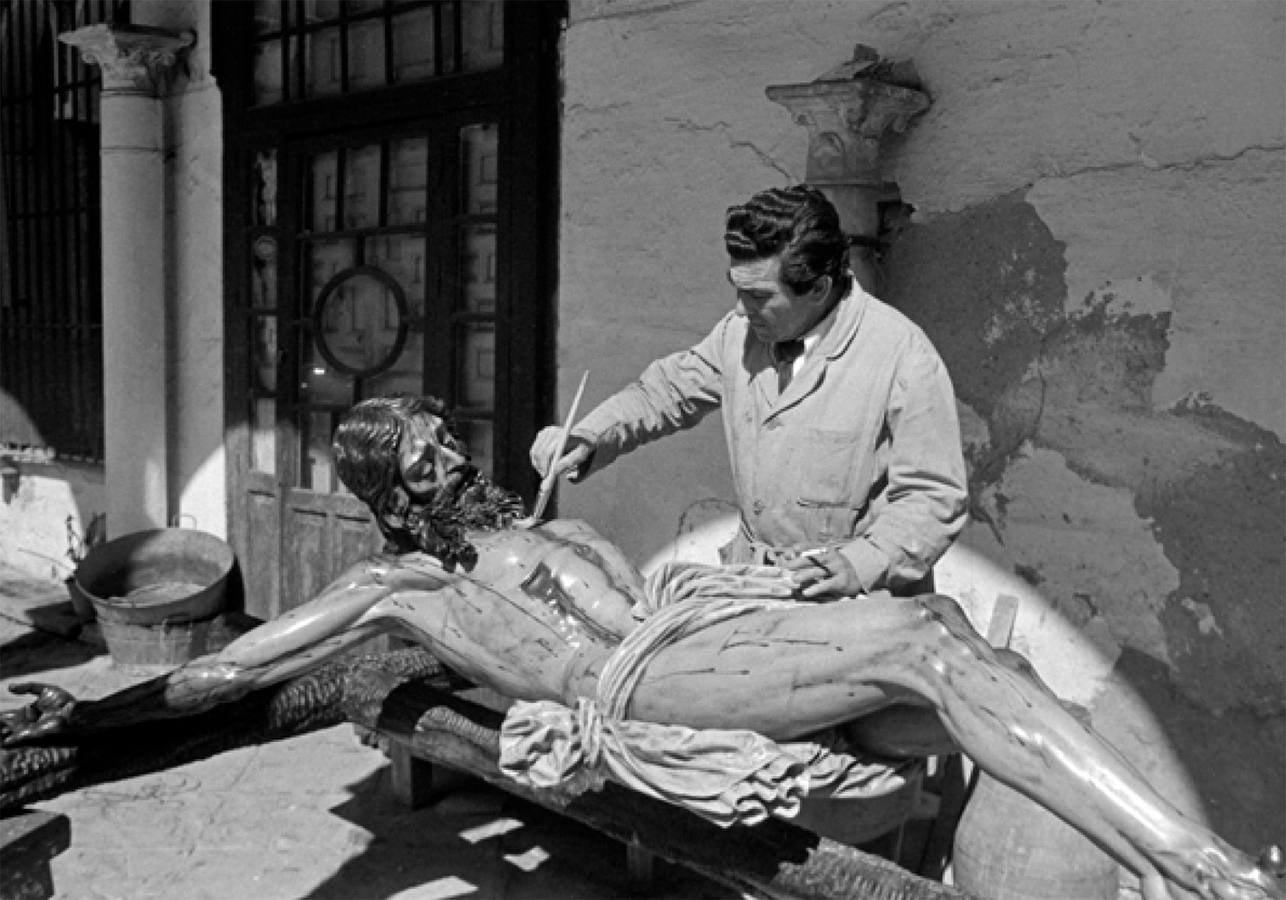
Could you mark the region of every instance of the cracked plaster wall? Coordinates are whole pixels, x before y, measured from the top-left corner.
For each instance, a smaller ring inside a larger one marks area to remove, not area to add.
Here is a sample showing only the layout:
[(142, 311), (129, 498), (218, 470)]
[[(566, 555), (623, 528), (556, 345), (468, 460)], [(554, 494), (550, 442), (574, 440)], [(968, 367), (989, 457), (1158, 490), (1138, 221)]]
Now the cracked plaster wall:
[[(886, 174), (916, 211), (890, 240), (886, 296), (925, 328), (948, 361), (961, 403), (975, 516), (951, 565), (964, 594), (986, 564), (1040, 602), (1022, 606), (1015, 644), (1057, 675), (1052, 684), (1092, 705), (1096, 724), (1188, 807), (1202, 811), (1229, 838), (1247, 845), (1286, 838), (1286, 523), (1285, 257), (1286, 7), (1272, 2), (1071, 3), (647, 2), (572, 2), (565, 54), (559, 365), (564, 404), (584, 368), (592, 369), (587, 403), (622, 387), (652, 358), (698, 340), (731, 302), (720, 241), (723, 209), (755, 190), (802, 179), (807, 135), (762, 94), (766, 85), (807, 81), (848, 56), (856, 41), (914, 60), (934, 104), (906, 135), (888, 142)], [(639, 451), (585, 484), (562, 492), (562, 513), (590, 518), (643, 560), (673, 537), (686, 508), (731, 496), (719, 427), (708, 422), (694, 432)]]

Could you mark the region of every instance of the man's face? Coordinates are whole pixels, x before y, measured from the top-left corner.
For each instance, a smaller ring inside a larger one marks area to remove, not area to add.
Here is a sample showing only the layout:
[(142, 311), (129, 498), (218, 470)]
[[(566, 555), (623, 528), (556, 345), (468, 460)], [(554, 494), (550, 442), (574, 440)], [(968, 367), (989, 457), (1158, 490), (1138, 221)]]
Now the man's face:
[(425, 503), (445, 484), (450, 474), (467, 463), (467, 457), (449, 432), (441, 418), (422, 412), (408, 420), (404, 427), (399, 446), (399, 469), (404, 486), (413, 499)]
[(781, 257), (774, 257), (748, 262), (736, 262), (729, 268), (728, 279), (737, 292), (737, 313), (747, 318), (751, 329), (759, 339), (769, 343), (774, 343), (799, 337), (820, 319), (825, 307), (826, 294), (830, 283), (829, 277), (823, 277), (810, 289), (802, 293), (796, 293), (780, 281)]

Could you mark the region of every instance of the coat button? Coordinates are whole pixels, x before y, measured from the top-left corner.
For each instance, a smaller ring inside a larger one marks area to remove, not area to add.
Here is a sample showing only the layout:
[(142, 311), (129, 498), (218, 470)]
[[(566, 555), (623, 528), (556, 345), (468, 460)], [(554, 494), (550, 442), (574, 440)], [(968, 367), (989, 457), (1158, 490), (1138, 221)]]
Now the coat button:
[(765, 505), (762, 501), (756, 500), (752, 506), (753, 513), (756, 515), (762, 514), (765, 508)]

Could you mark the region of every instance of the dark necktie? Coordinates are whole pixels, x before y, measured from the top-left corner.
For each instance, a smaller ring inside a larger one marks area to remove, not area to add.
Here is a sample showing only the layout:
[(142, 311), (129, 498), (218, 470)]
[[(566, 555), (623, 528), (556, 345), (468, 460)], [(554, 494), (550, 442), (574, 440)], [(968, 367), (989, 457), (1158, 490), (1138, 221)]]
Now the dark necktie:
[(779, 394), (784, 392), (791, 380), (795, 361), (804, 352), (804, 343), (800, 338), (776, 343), (774, 349), (777, 365)]

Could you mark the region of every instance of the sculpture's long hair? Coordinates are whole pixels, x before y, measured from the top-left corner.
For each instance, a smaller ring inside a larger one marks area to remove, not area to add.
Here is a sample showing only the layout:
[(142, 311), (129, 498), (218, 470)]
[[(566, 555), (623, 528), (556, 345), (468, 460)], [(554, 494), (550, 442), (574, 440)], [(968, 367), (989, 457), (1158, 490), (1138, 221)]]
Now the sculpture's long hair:
[(468, 530), (494, 530), (506, 527), (525, 513), (521, 497), (498, 487), (472, 466), (440, 486), (428, 503), (414, 501), (403, 486), (399, 465), (399, 447), (406, 423), (416, 415), (427, 414), (442, 418), (453, 440), (458, 440), (445, 405), (439, 398), (398, 395), (363, 400), (343, 416), (333, 436), (332, 453), (338, 476), (348, 489), (370, 508), (387, 543), (386, 551), (400, 553), (421, 550), (439, 558), (445, 565), (471, 564), (475, 554), (465, 535)]

